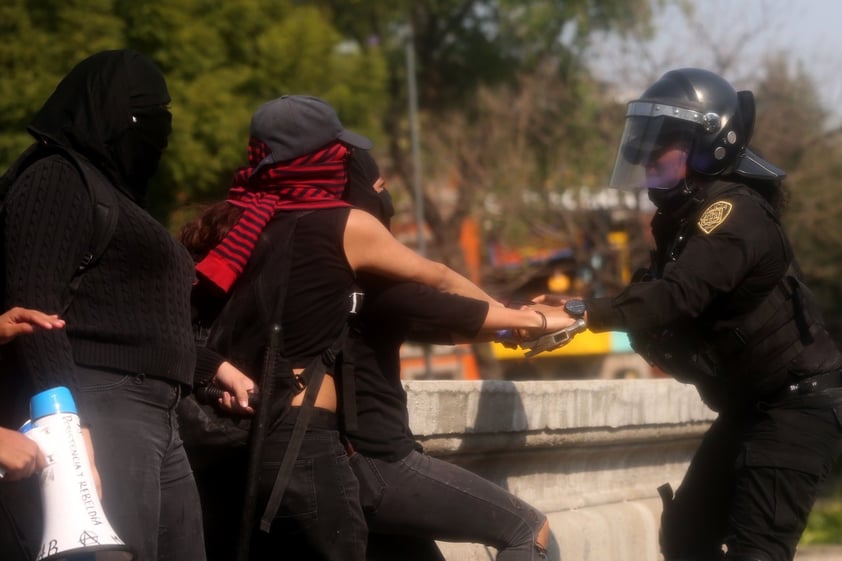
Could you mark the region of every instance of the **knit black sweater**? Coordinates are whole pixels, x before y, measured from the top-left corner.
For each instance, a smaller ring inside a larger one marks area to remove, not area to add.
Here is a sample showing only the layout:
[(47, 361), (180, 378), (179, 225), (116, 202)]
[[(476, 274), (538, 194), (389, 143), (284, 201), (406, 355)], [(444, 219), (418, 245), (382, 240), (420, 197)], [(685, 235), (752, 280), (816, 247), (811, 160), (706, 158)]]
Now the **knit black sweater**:
[[(80, 286), (63, 316), (67, 328), (20, 337), (12, 343), (16, 365), (37, 390), (63, 384), (73, 390), (79, 382), (75, 364), (140, 373), (189, 385), (192, 381), (195, 362), (195, 348), (190, 319), (190, 293), (193, 277), (193, 265), (188, 253), (163, 226), (129, 198), (118, 192), (119, 220), (109, 245), (97, 264), (83, 274)], [(35, 163), (22, 174), (8, 197), (4, 214), (4, 309), (14, 306), (30, 307), (53, 313), (59, 313), (68, 301), (68, 285), (90, 243), (93, 227), (91, 198), (76, 168), (60, 156), (51, 156)]]

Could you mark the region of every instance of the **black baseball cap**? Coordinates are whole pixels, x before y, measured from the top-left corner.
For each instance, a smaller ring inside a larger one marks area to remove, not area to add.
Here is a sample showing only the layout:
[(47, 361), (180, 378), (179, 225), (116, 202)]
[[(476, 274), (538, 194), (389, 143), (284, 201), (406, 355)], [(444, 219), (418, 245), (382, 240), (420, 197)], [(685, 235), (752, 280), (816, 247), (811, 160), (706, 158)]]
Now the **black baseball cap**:
[(264, 104), (253, 114), (250, 127), (251, 136), (265, 143), (272, 152), (260, 162), (254, 172), (266, 165), (287, 161), (315, 151), (335, 141), (366, 150), (372, 149), (373, 144), (371, 140), (361, 135), (345, 129), (339, 119), (334, 109), (325, 101), (316, 97), (301, 95), (285, 95)]

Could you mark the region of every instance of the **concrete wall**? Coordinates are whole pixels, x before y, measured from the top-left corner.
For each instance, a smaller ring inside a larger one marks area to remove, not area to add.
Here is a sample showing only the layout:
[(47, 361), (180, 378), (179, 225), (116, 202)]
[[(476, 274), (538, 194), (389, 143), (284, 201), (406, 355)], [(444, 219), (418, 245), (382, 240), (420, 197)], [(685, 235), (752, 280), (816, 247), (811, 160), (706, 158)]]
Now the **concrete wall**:
[[(667, 379), (528, 382), (488, 381), (406, 381), (412, 428), (429, 453), (465, 467), (497, 483), (547, 514), (552, 530), (549, 559), (571, 561), (656, 561), (659, 557), (657, 538), (661, 507), (656, 488), (667, 481), (677, 487), (700, 438), (715, 415), (700, 401), (694, 388)], [(467, 561), (495, 559), (493, 549), (474, 544), (441, 543), (442, 551), (449, 560)]]

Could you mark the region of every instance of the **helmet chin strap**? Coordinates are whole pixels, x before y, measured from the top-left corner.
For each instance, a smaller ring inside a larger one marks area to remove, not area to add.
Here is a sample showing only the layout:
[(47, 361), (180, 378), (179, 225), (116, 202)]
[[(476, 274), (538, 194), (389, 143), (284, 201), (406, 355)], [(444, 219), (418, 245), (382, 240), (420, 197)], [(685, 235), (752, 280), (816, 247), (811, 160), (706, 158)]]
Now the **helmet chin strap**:
[(689, 208), (691, 204), (695, 204), (701, 200), (694, 196), (700, 191), (695, 182), (689, 181), (685, 176), (673, 187), (669, 189), (649, 189), (648, 194), (649, 198), (660, 211), (672, 214), (680, 214)]

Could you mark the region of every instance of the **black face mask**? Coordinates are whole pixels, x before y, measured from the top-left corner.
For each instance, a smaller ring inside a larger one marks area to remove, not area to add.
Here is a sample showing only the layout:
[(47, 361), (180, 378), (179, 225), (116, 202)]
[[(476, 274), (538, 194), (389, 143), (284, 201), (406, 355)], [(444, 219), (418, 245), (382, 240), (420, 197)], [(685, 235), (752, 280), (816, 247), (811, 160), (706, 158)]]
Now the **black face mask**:
[(390, 220), (394, 213), (394, 209), (390, 194), (385, 189), (379, 192), (375, 191), (374, 184), (381, 178), (379, 168), (369, 152), (364, 150), (353, 150), (350, 162), (348, 184), (343, 195), (343, 199), (358, 208), (367, 212), (372, 215), (388, 228), (390, 227)]
[(148, 183), (156, 171), (164, 149), (167, 147), (169, 135), (171, 131), (171, 114), (164, 106), (153, 106), (133, 110), (131, 124), (111, 146), (112, 156), (119, 169), (119, 173), (135, 200), (140, 201), (144, 198), (148, 187)]
[(390, 193), (385, 189), (376, 194), (378, 196), (380, 208), (380, 218), (386, 227), (390, 229), (390, 221), (395, 213), (393, 202)]
[(394, 209), (391, 197), (387, 190), (376, 192), (371, 185), (362, 185), (358, 182), (351, 181), (348, 186), (343, 197), (347, 202), (358, 208), (367, 212), (376, 218), (389, 229), (390, 225), (390, 220), (394, 213)]

